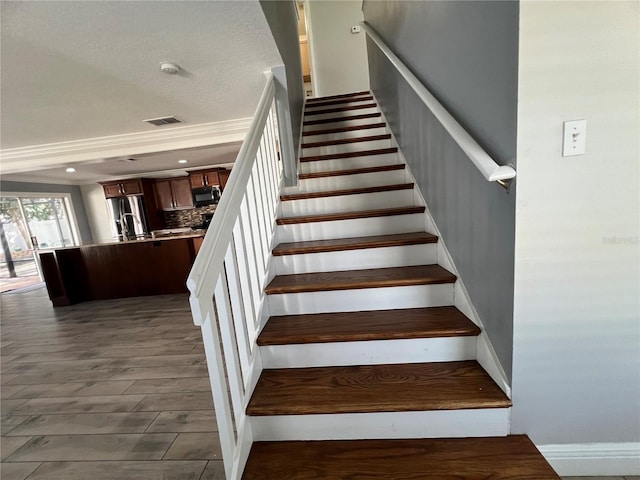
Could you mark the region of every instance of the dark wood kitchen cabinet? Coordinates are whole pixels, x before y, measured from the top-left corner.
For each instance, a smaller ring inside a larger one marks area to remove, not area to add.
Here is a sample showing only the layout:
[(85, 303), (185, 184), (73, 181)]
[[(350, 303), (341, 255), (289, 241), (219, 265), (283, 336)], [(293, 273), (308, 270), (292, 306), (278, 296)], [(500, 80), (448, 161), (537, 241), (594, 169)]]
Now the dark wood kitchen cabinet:
[(198, 250), (202, 242), (202, 235), (149, 240), (143, 240), (65, 248), (39, 252), (43, 270), (43, 275), (49, 296), (55, 307), (65, 306), (85, 301), (155, 295), (178, 294), (188, 293), (186, 286), (186, 280)]
[(223, 170), (219, 172), (220, 186), (223, 192), (231, 172), (231, 170)]
[(143, 187), (141, 179), (129, 179), (119, 181), (102, 183), (106, 198), (111, 198), (129, 195), (136, 195), (143, 194)]
[(207, 186), (216, 186), (220, 185), (219, 173), (221, 169), (216, 169), (214, 170), (203, 170), (193, 171), (189, 172), (189, 177), (190, 183), (192, 188), (199, 188)]
[(129, 195), (144, 195), (145, 212), (150, 230), (157, 230), (165, 228), (165, 223), (160, 209), (156, 203), (156, 198), (153, 180), (146, 178), (131, 179), (103, 182), (99, 182), (103, 187), (106, 199), (122, 197)]
[(155, 191), (156, 203), (159, 209), (168, 211), (194, 208), (190, 180), (186, 177), (181, 177), (175, 178), (159, 179), (155, 181)]

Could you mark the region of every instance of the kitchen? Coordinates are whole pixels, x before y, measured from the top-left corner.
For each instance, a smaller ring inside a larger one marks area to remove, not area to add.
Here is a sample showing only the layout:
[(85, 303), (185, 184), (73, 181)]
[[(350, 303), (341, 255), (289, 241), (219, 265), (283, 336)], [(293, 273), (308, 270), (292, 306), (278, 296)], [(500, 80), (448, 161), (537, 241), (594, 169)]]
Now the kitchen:
[(3, 178), (3, 196), (12, 191), (24, 190), (36, 192), (71, 191), (69, 215), (75, 235), (73, 246), (64, 243), (55, 248), (40, 239), (31, 239), (42, 248), (38, 251), (41, 272), (54, 307), (90, 300), (186, 292), (185, 281), (227, 182), (240, 144), (234, 143), (116, 158), (76, 166), (73, 172), (63, 166), (54, 169), (32, 172), (28, 175), (8, 175)]

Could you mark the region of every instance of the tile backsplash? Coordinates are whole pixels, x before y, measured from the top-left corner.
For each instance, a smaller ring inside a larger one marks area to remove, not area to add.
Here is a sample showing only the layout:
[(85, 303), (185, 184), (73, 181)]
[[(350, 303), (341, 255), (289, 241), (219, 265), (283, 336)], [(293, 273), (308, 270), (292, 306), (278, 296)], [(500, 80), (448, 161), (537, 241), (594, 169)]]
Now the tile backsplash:
[(215, 212), (216, 208), (216, 205), (212, 205), (190, 209), (171, 211), (167, 211), (163, 212), (166, 225), (166, 228), (181, 228), (201, 225), (203, 222), (202, 214)]

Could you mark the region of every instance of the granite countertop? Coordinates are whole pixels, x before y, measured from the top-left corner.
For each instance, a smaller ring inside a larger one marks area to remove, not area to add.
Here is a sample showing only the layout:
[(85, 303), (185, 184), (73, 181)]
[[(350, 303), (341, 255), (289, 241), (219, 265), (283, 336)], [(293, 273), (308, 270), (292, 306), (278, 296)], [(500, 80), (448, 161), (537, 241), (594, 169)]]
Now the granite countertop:
[(193, 230), (189, 232), (178, 232), (171, 234), (162, 235), (155, 238), (148, 238), (123, 241), (110, 241), (86, 244), (82, 244), (78, 246), (74, 246), (51, 248), (43, 248), (38, 250), (38, 252), (47, 252), (85, 247), (93, 247), (111, 245), (123, 245), (148, 242), (153, 242), (202, 237), (206, 234), (206, 230), (202, 229), (203, 230)]

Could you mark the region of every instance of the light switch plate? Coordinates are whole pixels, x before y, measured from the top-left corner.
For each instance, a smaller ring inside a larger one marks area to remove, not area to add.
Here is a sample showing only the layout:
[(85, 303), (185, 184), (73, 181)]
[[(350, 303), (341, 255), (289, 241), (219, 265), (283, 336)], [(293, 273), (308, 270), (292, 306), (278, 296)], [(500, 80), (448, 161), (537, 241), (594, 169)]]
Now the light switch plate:
[(566, 121), (563, 125), (563, 156), (572, 156), (585, 154), (586, 142), (586, 120), (580, 120)]

